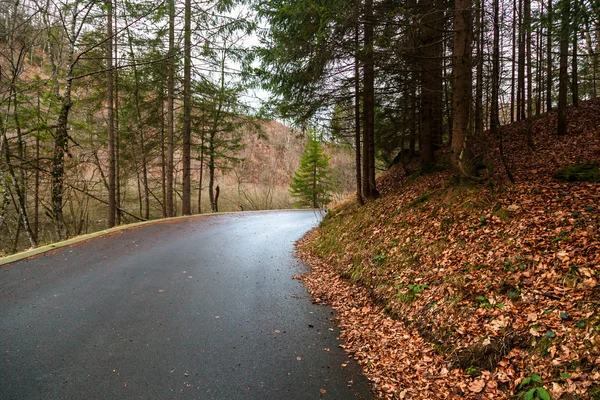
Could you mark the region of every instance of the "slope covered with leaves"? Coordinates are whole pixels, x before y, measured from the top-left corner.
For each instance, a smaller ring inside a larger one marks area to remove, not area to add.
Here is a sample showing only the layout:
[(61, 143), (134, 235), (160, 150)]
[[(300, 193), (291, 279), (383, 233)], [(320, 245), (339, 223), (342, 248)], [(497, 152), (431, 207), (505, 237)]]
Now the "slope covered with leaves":
[[(533, 122), (533, 150), (527, 147), (524, 122), (503, 127), (505, 151), (516, 183), (510, 184), (500, 161), (495, 138), (486, 138), (492, 150), (487, 156), (491, 179), (479, 185), (459, 181), (449, 172), (443, 154), (435, 168), (407, 175), (399, 165), (379, 178), (378, 185), (384, 196), (360, 208), (350, 198), (329, 212), (320, 226), (299, 243), (299, 253), (314, 269), (302, 278), (317, 302), (330, 302), (336, 308), (346, 350), (358, 360), (381, 398), (439, 399), (443, 398), (494, 399), (513, 397), (571, 399), (600, 398), (600, 185), (596, 171), (600, 162), (600, 99), (595, 99), (569, 111), (569, 136), (556, 138), (556, 115), (552, 113)], [(577, 168), (582, 166), (588, 182), (577, 181)]]

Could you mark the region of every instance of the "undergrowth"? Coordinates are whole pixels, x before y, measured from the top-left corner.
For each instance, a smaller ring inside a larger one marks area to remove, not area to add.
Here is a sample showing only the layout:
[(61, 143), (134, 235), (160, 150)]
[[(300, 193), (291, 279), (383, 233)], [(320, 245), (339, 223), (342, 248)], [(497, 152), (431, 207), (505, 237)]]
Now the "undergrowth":
[[(564, 182), (556, 179), (558, 167), (538, 165), (534, 172), (516, 169), (513, 173), (521, 180), (513, 185), (496, 175), (483, 185), (457, 179), (443, 162), (426, 170), (419, 170), (392, 185), (384, 176), (380, 181), (386, 195), (361, 207), (349, 199), (329, 212), (304, 248), (334, 267), (341, 276), (362, 287), (393, 317), (416, 329), (453, 368), (460, 368), (467, 376), (488, 378), (507, 395), (545, 398), (547, 387), (555, 398), (577, 394), (583, 398), (598, 398), (600, 374), (600, 319), (597, 303), (600, 293), (600, 216), (597, 205), (598, 184), (586, 177), (589, 182), (575, 182), (573, 168), (561, 172)], [(600, 150), (596, 136), (590, 141)], [(587, 162), (585, 171), (595, 171)]]

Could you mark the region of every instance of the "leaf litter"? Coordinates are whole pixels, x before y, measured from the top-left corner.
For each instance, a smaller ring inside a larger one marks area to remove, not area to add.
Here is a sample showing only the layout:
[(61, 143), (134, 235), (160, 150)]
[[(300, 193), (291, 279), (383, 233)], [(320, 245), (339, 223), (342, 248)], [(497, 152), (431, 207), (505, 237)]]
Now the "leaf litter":
[[(510, 183), (493, 145), (486, 156), (491, 167), (490, 179), (482, 186), (459, 181), (445, 168), (424, 172), (411, 165), (395, 166), (377, 179), (382, 198), (359, 208), (351, 198), (331, 209), (320, 227), (298, 242), (297, 252), (313, 269), (300, 277), (316, 303), (328, 303), (334, 307), (344, 349), (361, 365), (376, 394), (383, 399), (500, 399), (522, 396), (540, 386), (539, 396), (547, 391), (554, 399), (600, 398), (600, 184), (596, 182), (567, 182), (557, 179), (558, 170), (576, 163), (600, 164), (600, 98), (569, 110), (569, 135), (557, 139), (555, 111), (533, 122), (534, 149), (527, 148), (524, 121), (503, 127), (505, 150), (515, 184)], [(539, 376), (539, 386), (530, 386), (530, 376)], [(442, 149), (438, 164), (446, 162)]]

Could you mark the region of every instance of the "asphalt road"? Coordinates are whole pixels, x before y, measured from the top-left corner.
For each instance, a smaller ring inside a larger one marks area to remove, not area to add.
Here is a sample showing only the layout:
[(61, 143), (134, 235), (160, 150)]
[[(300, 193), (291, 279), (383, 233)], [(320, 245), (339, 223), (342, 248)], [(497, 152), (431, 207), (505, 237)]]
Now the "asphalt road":
[(334, 316), (330, 308), (313, 304), (300, 282), (292, 279), (292, 275), (306, 271), (306, 267), (293, 256), (293, 243), (318, 222), (319, 216), (311, 211), (248, 213), (203, 217), (149, 225), (120, 232), (74, 245), (0, 268), (0, 399), (342, 399), (371, 398), (366, 380), (355, 362), (350, 361), (338, 345), (337, 329), (329, 320)]

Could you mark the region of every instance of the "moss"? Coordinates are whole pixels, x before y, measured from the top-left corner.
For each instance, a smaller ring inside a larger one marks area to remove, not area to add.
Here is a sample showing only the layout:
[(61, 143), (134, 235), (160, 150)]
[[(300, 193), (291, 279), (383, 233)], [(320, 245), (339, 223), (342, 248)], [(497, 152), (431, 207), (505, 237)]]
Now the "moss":
[(493, 215), (505, 222), (508, 221), (511, 215), (511, 213), (508, 209), (501, 207), (496, 210), (493, 211)]
[(600, 399), (600, 384), (594, 384), (589, 388), (588, 393), (591, 399)]
[(410, 207), (414, 207), (419, 204), (423, 203), (429, 200), (431, 196), (430, 194), (424, 194), (411, 202), (407, 205)]
[(551, 339), (545, 336), (544, 336), (535, 344), (534, 348), (534, 352), (538, 354), (542, 357), (546, 357), (549, 353), (548, 350), (552, 345)]
[(556, 178), (563, 181), (572, 182), (600, 182), (600, 168), (598, 164), (586, 162), (584, 163), (577, 163), (566, 166), (557, 171)]

